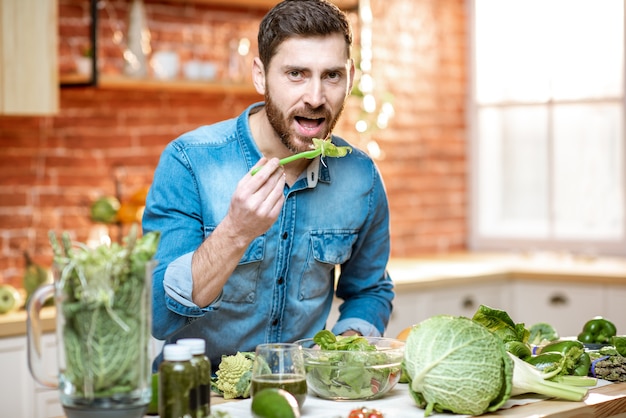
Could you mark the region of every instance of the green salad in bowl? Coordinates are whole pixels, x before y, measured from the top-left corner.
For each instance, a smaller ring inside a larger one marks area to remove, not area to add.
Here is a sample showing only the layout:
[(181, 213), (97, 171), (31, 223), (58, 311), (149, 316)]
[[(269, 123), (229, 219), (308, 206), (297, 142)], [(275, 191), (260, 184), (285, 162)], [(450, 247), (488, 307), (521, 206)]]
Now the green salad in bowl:
[(325, 330), (319, 332), (312, 338), (296, 341), (302, 348), (306, 372), (307, 385), (311, 391), (321, 398), (333, 400), (367, 400), (380, 398), (391, 390), (398, 382), (401, 376), (401, 366), (404, 354), (404, 342), (396, 339), (380, 337), (346, 336), (335, 336), (332, 332)]

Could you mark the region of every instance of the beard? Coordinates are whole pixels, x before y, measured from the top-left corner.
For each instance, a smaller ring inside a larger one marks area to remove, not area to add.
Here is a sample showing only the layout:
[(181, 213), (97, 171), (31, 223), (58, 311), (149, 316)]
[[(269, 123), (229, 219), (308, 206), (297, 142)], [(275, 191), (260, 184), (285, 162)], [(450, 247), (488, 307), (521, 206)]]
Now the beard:
[(334, 128), (345, 107), (345, 101), (343, 101), (337, 114), (333, 116), (330, 110), (324, 106), (313, 108), (307, 105), (302, 109), (291, 112), (289, 115), (285, 115), (273, 101), (269, 93), (267, 88), (264, 96), (265, 104), (265, 110), (270, 124), (279, 137), (281, 141), (287, 149), (294, 153), (310, 150), (313, 143), (313, 137), (298, 134), (290, 128), (293, 121), (298, 117), (313, 119), (324, 119), (327, 124), (327, 130), (323, 132), (323, 137), (318, 139), (324, 139), (328, 137)]

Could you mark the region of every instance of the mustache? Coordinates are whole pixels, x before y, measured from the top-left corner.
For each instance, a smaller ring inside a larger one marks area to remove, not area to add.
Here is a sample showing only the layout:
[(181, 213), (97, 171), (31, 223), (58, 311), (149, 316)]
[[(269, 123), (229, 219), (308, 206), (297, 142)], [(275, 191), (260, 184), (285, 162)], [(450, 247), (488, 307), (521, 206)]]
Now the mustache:
[(312, 119), (319, 119), (323, 118), (330, 119), (331, 114), (329, 110), (322, 106), (321, 107), (315, 108), (307, 107), (303, 109), (292, 112), (292, 117), (298, 117)]

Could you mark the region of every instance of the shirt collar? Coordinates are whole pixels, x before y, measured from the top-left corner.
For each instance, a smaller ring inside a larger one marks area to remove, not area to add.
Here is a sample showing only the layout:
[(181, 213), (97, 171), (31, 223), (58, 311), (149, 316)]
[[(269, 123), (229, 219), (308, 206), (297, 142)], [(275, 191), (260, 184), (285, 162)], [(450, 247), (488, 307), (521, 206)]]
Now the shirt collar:
[(307, 187), (312, 188), (316, 187), (319, 180), (326, 183), (330, 183), (330, 173), (328, 167), (321, 161), (322, 157), (317, 157), (312, 159), (310, 164), (307, 167), (306, 171)]

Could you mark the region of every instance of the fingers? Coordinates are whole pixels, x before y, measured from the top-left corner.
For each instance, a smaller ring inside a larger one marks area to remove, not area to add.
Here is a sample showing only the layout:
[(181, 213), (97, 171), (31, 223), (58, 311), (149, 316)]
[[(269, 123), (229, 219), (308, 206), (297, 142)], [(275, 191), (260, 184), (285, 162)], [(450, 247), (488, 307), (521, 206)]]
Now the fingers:
[(255, 175), (249, 173), (241, 179), (232, 197), (228, 216), (233, 219), (242, 234), (256, 236), (267, 231), (279, 216), (284, 200), (285, 173), (277, 158), (267, 160), (263, 157), (255, 166), (263, 166)]
[(252, 168), (249, 173), (252, 176), (254, 176), (261, 171), (265, 171), (266, 174), (275, 170), (280, 167), (280, 163), (278, 159), (274, 158), (269, 160), (265, 157), (262, 157)]

